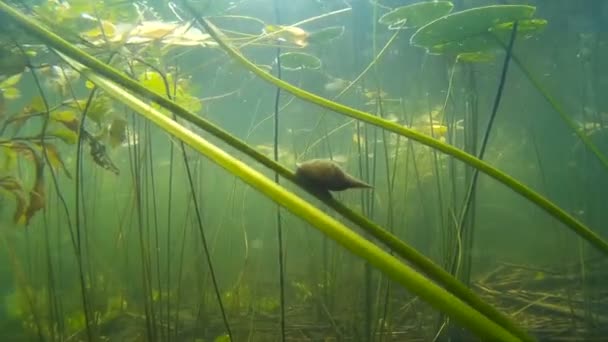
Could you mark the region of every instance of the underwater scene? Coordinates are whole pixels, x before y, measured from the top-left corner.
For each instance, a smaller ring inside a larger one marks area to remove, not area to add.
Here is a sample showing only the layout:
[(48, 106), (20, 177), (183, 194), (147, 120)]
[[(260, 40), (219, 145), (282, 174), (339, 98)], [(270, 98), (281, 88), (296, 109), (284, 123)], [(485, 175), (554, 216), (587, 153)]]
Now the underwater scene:
[(608, 0), (528, 0), (174, 0), (0, 0), (0, 341), (189, 341), (194, 342), (273, 341), (604, 341), (608, 340), (608, 33)]

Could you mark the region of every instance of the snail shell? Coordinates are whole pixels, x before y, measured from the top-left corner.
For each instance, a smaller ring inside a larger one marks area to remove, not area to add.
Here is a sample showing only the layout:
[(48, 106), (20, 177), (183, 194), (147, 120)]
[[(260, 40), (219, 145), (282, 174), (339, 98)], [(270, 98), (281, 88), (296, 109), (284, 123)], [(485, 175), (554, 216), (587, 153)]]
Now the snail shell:
[(373, 188), (370, 185), (348, 174), (344, 171), (334, 161), (323, 159), (314, 159), (297, 164), (296, 175), (297, 178), (306, 184), (321, 190), (342, 191), (351, 188)]

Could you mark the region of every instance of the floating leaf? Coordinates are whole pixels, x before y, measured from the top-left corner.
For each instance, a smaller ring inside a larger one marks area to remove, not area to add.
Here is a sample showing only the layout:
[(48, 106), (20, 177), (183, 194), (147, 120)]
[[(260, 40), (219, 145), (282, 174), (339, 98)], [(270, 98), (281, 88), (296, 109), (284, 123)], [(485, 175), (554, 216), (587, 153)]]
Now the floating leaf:
[[(518, 35), (529, 35), (533, 33), (536, 33), (544, 29), (548, 23), (547, 20), (543, 19), (536, 18), (532, 19), (522, 20), (518, 21), (518, 26), (517, 31)], [(513, 28), (514, 22), (507, 22), (496, 25), (488, 30), (499, 34), (503, 33), (504, 34), (510, 35)]]
[(473, 63), (477, 63), (490, 62), (495, 60), (495, 56), (493, 53), (485, 52), (465, 52), (467, 53), (462, 53), (458, 55), (458, 61)]
[(435, 20), (422, 27), (411, 36), (410, 43), (413, 45), (426, 48), (429, 53), (449, 53), (472, 52), (486, 50), (497, 47), (495, 37), (490, 33), (491, 29), (498, 25), (511, 22), (530, 19), (535, 11), (535, 7), (523, 5), (493, 5), (466, 10), (448, 15)]
[(408, 28), (416, 28), (427, 24), (430, 22), (451, 12), (454, 6), (451, 1), (437, 1), (433, 2), (422, 2), (396, 8), (380, 17), (379, 23), (389, 26), (389, 29)]
[(345, 26), (334, 26), (332, 27), (328, 27), (311, 33), (309, 37), (309, 43), (322, 44), (328, 43), (342, 36), (345, 30)]
[(12, 87), (8, 88), (4, 88), (0, 90), (0, 91), (5, 99), (9, 100), (13, 100), (19, 98), (21, 94), (19, 89)]
[(271, 25), (266, 25), (263, 31), (267, 34), (273, 34), (273, 37), (277, 37), (279, 40), (294, 44), (299, 47), (305, 47), (308, 45), (308, 41), (310, 34), (306, 31), (298, 27), (293, 26)]
[(312, 55), (304, 53), (296, 52), (289, 52), (280, 54), (281, 63), (282, 67), (288, 70), (311, 69), (319, 69), (321, 66), (321, 61), (316, 57)]
[(126, 41), (127, 44), (140, 44), (158, 40), (162, 41), (162, 43), (171, 45), (190, 46), (202, 45), (203, 46), (216, 46), (217, 44), (208, 34), (204, 33), (189, 23), (173, 23), (157, 21), (144, 21), (128, 32), (129, 36)]

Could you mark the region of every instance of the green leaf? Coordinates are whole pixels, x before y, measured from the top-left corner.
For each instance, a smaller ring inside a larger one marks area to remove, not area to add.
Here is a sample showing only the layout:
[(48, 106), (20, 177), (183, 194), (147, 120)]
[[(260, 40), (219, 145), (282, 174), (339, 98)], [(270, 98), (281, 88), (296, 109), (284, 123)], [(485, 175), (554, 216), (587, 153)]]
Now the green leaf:
[(19, 98), (21, 94), (19, 89), (12, 87), (8, 87), (10, 88), (5, 88), (0, 90), (5, 99), (9, 100), (13, 100)]
[(301, 218), (356, 255), (364, 259), (398, 283), (438, 309), (446, 313), (484, 339), (496, 341), (519, 341), (520, 339), (510, 331), (470, 306), (434, 282), (423, 276), (407, 264), (360, 235), (339, 221), (333, 218), (314, 205), (286, 189), (250, 166), (223, 150), (171, 120), (138, 99), (88, 69), (82, 68), (81, 73), (110, 95), (142, 116), (156, 124), (166, 132), (179, 139), (233, 175), (239, 178), (297, 216)]
[(231, 340), (228, 334), (218, 335), (214, 340), (214, 342), (231, 342)]
[(334, 26), (332, 27), (328, 27), (311, 33), (309, 39), (309, 43), (321, 44), (325, 44), (330, 42), (342, 36), (345, 30), (345, 26)]
[(319, 69), (321, 66), (321, 61), (316, 57), (312, 55), (304, 53), (298, 52), (288, 52), (280, 54), (281, 64), (282, 67), (288, 70), (311, 69)]
[(380, 17), (379, 23), (389, 26), (389, 29), (396, 29), (401, 26), (403, 28), (416, 28), (425, 25), (430, 22), (451, 12), (454, 6), (451, 1), (437, 1), (433, 2), (422, 2), (396, 8)]
[(447, 15), (433, 21), (422, 27), (411, 36), (410, 43), (415, 46), (426, 48), (429, 53), (442, 53), (446, 51), (459, 51), (455, 48), (461, 45), (465, 46), (459, 52), (472, 52), (497, 47), (494, 37), (490, 34), (490, 30), (498, 25), (531, 18), (535, 11), (535, 7), (523, 5), (494, 5), (483, 7), (475, 8)]
[(8, 78), (2, 82), (0, 84), (0, 88), (6, 88), (11, 87), (17, 84), (21, 79), (23, 74), (21, 73), (19, 73)]
[(47, 135), (56, 137), (60, 139), (65, 143), (71, 145), (75, 144), (77, 142), (78, 136), (75, 132), (69, 129), (65, 128), (57, 128), (50, 132), (47, 132)]
[(465, 52), (467, 53), (462, 53), (458, 55), (458, 61), (464, 62), (475, 63), (479, 63), (490, 62), (495, 60), (495, 56), (493, 53), (487, 52)]

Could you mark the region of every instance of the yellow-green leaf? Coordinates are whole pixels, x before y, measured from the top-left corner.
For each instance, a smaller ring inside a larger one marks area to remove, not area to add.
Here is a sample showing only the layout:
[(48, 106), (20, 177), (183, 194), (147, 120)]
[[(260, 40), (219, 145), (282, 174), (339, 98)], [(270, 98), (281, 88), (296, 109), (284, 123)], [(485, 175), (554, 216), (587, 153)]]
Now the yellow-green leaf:
[(20, 93), (19, 89), (12, 87), (8, 87), (10, 88), (6, 88), (2, 89), (2, 93), (5, 99), (9, 100), (13, 100), (19, 98), (21, 94)]
[(56, 129), (51, 132), (47, 133), (48, 135), (57, 137), (67, 144), (71, 145), (76, 143), (78, 138), (77, 134), (73, 131), (66, 128), (59, 128), (57, 129)]
[(23, 74), (21, 73), (19, 73), (8, 78), (2, 82), (0, 84), (0, 88), (6, 88), (11, 87), (17, 84), (20, 80)]

